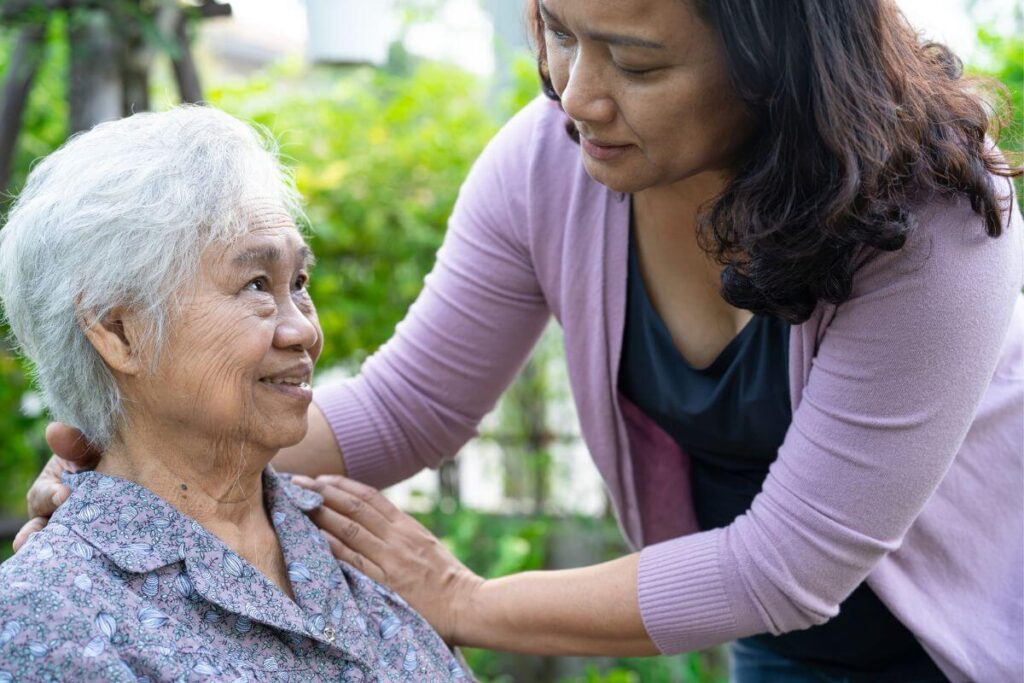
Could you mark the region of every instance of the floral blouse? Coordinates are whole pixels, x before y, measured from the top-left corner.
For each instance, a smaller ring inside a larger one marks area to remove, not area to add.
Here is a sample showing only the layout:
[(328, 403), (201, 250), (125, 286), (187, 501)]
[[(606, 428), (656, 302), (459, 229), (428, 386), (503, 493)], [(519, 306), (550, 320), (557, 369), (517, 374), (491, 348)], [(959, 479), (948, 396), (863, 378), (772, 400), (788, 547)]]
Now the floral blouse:
[(73, 493), (44, 530), (34, 535), (18, 554), (0, 566), (0, 683), (120, 681), (447, 681), (471, 678), (441, 638), (401, 597), (332, 556), (325, 540), (304, 513), (321, 505), (320, 495), (297, 487), (268, 467), (263, 476), (265, 501), (280, 542), (295, 597), (294, 601), (211, 533), (146, 488), (126, 480), (93, 472), (64, 475)]

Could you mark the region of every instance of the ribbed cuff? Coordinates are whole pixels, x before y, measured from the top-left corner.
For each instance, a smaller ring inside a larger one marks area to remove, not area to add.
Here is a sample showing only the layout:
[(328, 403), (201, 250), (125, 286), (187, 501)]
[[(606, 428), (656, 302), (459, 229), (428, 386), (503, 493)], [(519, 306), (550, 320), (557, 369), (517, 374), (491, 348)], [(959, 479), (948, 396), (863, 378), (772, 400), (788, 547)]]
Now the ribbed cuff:
[(401, 438), (400, 431), (396, 425), (388, 425), (385, 418), (364, 405), (353, 385), (361, 380), (354, 379), (318, 388), (314, 391), (314, 401), (324, 414), (341, 449), (348, 477), (378, 488), (383, 488), (394, 483), (402, 477), (396, 475), (400, 469), (394, 459), (400, 450)]
[(703, 649), (737, 637), (737, 623), (722, 571), (720, 547), (723, 537), (720, 529), (685, 536), (650, 546), (641, 551), (638, 573), (638, 594), (642, 618), (649, 635), (663, 654), (673, 654)]

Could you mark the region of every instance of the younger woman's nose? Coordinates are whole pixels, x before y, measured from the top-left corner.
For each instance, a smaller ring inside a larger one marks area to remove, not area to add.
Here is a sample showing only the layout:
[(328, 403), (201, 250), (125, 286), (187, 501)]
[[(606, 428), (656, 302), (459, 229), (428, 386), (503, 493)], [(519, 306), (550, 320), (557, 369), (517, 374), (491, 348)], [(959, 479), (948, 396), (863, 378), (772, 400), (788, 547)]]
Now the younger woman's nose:
[(615, 118), (615, 104), (608, 92), (604, 79), (601, 65), (596, 62), (596, 57), (585, 56), (578, 52), (576, 57), (568, 66), (568, 78), (560, 97), (562, 107), (566, 114), (575, 121), (587, 124), (608, 124)]

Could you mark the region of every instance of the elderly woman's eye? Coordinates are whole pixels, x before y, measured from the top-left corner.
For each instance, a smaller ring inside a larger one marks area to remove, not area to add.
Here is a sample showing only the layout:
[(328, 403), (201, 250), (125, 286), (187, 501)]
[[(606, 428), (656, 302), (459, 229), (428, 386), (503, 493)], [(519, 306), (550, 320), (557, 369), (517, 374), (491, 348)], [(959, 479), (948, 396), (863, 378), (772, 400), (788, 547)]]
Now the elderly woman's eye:
[(309, 277), (303, 274), (298, 276), (295, 281), (295, 288), (301, 290), (305, 289), (307, 286), (309, 281)]
[(245, 287), (245, 290), (262, 292), (269, 291), (269, 284), (265, 276), (261, 276), (250, 281)]

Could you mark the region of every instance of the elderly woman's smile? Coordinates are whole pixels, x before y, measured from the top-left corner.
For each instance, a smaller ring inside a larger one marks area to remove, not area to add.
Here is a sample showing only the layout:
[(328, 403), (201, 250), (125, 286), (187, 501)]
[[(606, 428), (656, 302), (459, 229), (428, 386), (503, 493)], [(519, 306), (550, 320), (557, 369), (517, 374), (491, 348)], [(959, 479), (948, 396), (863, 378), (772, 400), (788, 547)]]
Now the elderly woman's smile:
[(306, 433), (313, 369), (323, 345), (320, 326), (307, 287), (313, 256), (295, 221), (302, 216), (294, 186), (265, 136), (210, 108), (188, 107), (104, 124), (71, 141), (34, 168), (0, 235), (0, 296), (19, 346), (36, 368), (40, 388), (54, 417), (77, 427), (102, 455), (97, 470), (64, 476), (73, 493), (48, 526), (0, 569), (0, 673), (27, 680), (185, 680), (197, 676), (228, 680), (452, 680), (465, 674), (436, 631), (395, 594), (332, 556), (329, 546), (306, 515), (323, 501), (268, 467), (278, 449), (298, 443)]

